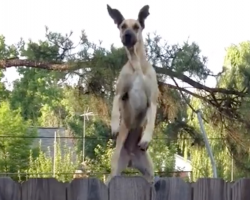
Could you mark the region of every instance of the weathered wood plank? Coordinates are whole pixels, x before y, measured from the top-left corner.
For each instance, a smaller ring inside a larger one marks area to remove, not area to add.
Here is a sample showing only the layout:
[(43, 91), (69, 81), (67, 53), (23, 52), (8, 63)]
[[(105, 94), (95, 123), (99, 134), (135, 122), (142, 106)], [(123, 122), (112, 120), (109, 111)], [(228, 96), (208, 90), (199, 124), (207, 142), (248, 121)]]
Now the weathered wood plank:
[(0, 178), (0, 200), (21, 200), (20, 184), (17, 183), (10, 178), (6, 177), (2, 177), (4, 178)]
[(152, 188), (153, 188), (151, 184), (150, 184), (143, 178), (139, 176), (130, 177), (122, 176), (117, 176), (112, 179), (109, 184), (109, 200), (151, 200), (151, 196), (153, 196)]
[(156, 196), (155, 200), (191, 200), (192, 189), (190, 184), (185, 182), (180, 178), (162, 178), (155, 183), (154, 188), (155, 186)]
[(108, 200), (108, 188), (99, 180), (95, 178), (76, 178), (68, 185), (67, 190), (67, 200)]
[(224, 186), (225, 188), (225, 195), (224, 199), (227, 200), (231, 200), (232, 191), (231, 190), (233, 183), (234, 182), (225, 182)]
[(241, 179), (233, 184), (232, 187), (232, 200), (245, 200), (250, 199), (250, 179), (243, 178), (245, 179)]
[(100, 180), (93, 178), (76, 179), (69, 183), (62, 183), (52, 178), (34, 178), (20, 184), (9, 178), (0, 178), (0, 200), (70, 200), (138, 200), (245, 200), (250, 199), (250, 179), (241, 179), (235, 183), (231, 182), (225, 182), (221, 179), (216, 179), (206, 178), (200, 179), (195, 183), (185, 183), (181, 178), (162, 178), (156, 182), (153, 186), (150, 184), (143, 178), (139, 176), (135, 177), (118, 176), (112, 179), (108, 189)]
[(27, 181), (23, 182), (21, 186), (22, 186), (22, 195), (21, 195), (23, 200), (66, 200), (66, 188), (64, 183), (60, 182), (53, 178), (32, 178)]
[(225, 189), (225, 184), (224, 180), (217, 178), (201, 178), (203, 179), (199, 179), (193, 186), (193, 200), (229, 200), (231, 199), (227, 199), (226, 193), (227, 193)]

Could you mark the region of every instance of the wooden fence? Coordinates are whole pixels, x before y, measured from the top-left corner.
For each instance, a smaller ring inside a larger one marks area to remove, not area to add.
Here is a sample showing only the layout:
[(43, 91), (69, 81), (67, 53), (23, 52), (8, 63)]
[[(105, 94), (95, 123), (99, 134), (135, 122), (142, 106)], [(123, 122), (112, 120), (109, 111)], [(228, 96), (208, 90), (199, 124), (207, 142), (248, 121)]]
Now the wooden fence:
[(65, 183), (59, 182), (55, 179), (51, 178), (38, 178), (30, 179), (22, 183), (18, 183), (9, 178), (0, 178), (0, 200), (246, 200), (250, 199), (250, 179), (241, 179), (238, 181), (233, 183), (227, 182), (221, 179), (203, 178), (194, 183), (185, 183), (181, 178), (163, 178), (157, 181), (153, 186), (149, 184), (141, 177), (128, 177), (123, 176), (119, 177), (116, 177), (111, 180), (109, 187), (106, 187), (102, 182), (95, 178), (75, 179), (70, 183)]

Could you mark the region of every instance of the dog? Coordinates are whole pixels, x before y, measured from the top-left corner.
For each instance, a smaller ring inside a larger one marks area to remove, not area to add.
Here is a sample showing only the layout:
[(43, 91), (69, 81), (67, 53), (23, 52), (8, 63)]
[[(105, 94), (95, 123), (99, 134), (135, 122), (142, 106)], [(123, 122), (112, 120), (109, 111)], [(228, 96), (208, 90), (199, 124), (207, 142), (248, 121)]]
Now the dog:
[[(149, 14), (149, 6), (147, 5), (142, 8), (139, 12), (137, 20), (133, 19), (125, 19), (119, 10), (113, 9), (107, 4), (107, 9), (110, 16), (114, 21), (120, 31), (120, 37), (128, 56), (128, 62), (123, 67), (118, 78), (116, 88), (116, 93), (113, 102), (111, 117), (111, 131), (113, 136), (117, 136), (115, 151), (111, 161), (111, 174), (108, 180), (110, 180), (114, 175), (119, 175), (124, 168), (128, 166), (137, 168), (144, 176), (148, 181), (153, 182), (153, 164), (150, 156), (146, 150), (152, 138), (154, 129), (157, 107), (157, 101), (159, 93), (156, 73), (151, 64), (147, 61), (142, 34), (142, 32), (145, 27), (145, 20)], [(145, 113), (141, 112), (141, 116), (135, 116), (138, 110), (131, 110), (138, 102), (143, 104), (142, 99), (132, 95), (135, 87), (141, 88), (148, 96), (146, 99), (147, 105), (145, 109)], [(126, 92), (125, 83), (130, 83), (130, 88), (128, 87)], [(132, 146), (134, 156), (131, 157), (132, 150), (127, 151)], [(126, 109), (126, 105), (131, 107), (131, 109)], [(120, 117), (122, 119), (120, 125)], [(138, 148), (134, 148), (134, 146), (138, 146)], [(139, 78), (142, 77), (143, 81)]]
[(111, 173), (107, 179), (106, 184), (108, 184), (112, 177), (118, 175), (127, 167), (135, 168), (139, 170), (148, 181), (151, 182), (154, 176), (154, 173), (152, 161), (149, 155), (145, 150), (140, 148), (138, 144), (142, 136), (143, 128), (147, 122), (147, 111), (150, 105), (151, 90), (147, 83), (144, 75), (141, 69), (139, 59), (135, 52), (131, 48), (129, 59), (131, 65), (134, 69), (134, 73), (129, 75), (125, 78), (121, 80), (120, 94), (119, 105), (121, 116), (121, 123), (119, 133), (116, 139), (116, 146), (115, 151), (112, 157), (111, 166)]

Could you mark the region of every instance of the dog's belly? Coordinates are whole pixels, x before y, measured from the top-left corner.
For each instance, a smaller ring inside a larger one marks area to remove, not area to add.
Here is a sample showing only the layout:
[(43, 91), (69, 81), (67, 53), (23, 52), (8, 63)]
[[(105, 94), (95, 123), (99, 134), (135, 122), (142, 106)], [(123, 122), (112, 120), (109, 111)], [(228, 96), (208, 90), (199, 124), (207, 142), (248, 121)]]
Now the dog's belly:
[(130, 130), (126, 139), (123, 146), (125, 151), (126, 151), (128, 155), (133, 156), (136, 152), (140, 151), (144, 151), (138, 146), (139, 141), (140, 142), (142, 135), (143, 131), (143, 127), (137, 127), (139, 128), (132, 129)]
[(131, 153), (138, 148), (138, 144), (141, 138), (143, 129), (144, 128), (141, 127), (133, 129), (130, 130), (126, 139), (124, 143), (124, 148), (129, 152), (127, 153)]

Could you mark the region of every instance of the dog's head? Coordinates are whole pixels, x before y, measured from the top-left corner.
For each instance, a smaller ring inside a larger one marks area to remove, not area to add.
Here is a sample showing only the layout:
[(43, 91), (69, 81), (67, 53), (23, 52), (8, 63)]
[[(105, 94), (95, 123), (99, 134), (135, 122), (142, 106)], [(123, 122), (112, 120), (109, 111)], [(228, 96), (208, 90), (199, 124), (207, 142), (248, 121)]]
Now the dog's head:
[(125, 19), (119, 10), (115, 9), (113, 9), (108, 5), (107, 4), (107, 9), (110, 16), (114, 21), (120, 31), (120, 35), (121, 39), (122, 42), (125, 47), (130, 48), (134, 47), (142, 38), (142, 30), (144, 29), (145, 25), (145, 20), (149, 15), (149, 7), (150, 6), (146, 5), (140, 9), (137, 20), (133, 19)]

